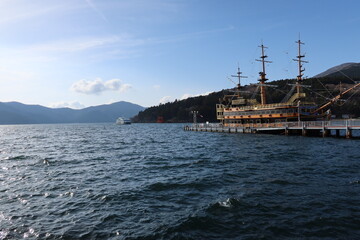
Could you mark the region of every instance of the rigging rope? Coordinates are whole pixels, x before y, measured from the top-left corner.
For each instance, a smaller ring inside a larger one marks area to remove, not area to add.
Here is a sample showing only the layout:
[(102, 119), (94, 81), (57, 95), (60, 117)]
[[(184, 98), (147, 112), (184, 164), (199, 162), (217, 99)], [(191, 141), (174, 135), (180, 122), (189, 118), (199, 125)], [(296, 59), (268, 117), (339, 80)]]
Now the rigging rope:
[(339, 106), (341, 106), (344, 105), (349, 99), (357, 93), (360, 89), (359, 87), (357, 90), (355, 90), (353, 94), (348, 97), (344, 102), (343, 100), (343, 104)]
[(327, 86), (323, 86), (325, 85), (317, 78), (316, 79), (324, 88), (331, 96), (333, 98), (334, 97), (330, 91), (325, 87)]
[(257, 87), (253, 93), (251, 97), (251, 99), (254, 99), (257, 94), (257, 93), (259, 89), (259, 85), (257, 85)]
[(309, 88), (311, 87), (302, 86), (308, 89), (309, 91), (314, 93), (318, 95), (327, 100), (331, 100), (331, 98), (326, 97), (321, 94), (316, 92), (311, 89)]
[(293, 93), (295, 89), (296, 85), (292, 86), (291, 90), (287, 93), (281, 102), (284, 103), (288, 101)]
[(352, 78), (348, 76), (340, 70), (337, 71), (339, 72), (349, 79), (355, 83), (356, 83), (356, 81), (352, 79)]

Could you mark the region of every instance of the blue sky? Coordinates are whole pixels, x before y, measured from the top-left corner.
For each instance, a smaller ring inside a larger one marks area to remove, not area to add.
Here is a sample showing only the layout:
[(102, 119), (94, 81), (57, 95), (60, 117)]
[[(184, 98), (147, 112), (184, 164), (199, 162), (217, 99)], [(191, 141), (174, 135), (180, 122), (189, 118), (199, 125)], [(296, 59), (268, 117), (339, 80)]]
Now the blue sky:
[(17, 101), (28, 104), (39, 104), (44, 106), (59, 107), (65, 106), (79, 108), (121, 101), (127, 101), (147, 107), (157, 105), (162, 102), (194, 96), (233, 87), (227, 77), (235, 73), (238, 65), (247, 77), (242, 84), (257, 83), (260, 64), (254, 60), (260, 56), (259, 46), (262, 42), (268, 47), (267, 54), (273, 63), (267, 65), (267, 77), (271, 80), (294, 78), (297, 74), (296, 63), (291, 60), (297, 55), (295, 42), (301, 34), (307, 61), (305, 75), (311, 77), (333, 66), (347, 62), (359, 62), (360, 43), (360, 1), (354, 0), (333, 1), (329, 0), (185, 0), (0, 0), (0, 102)]

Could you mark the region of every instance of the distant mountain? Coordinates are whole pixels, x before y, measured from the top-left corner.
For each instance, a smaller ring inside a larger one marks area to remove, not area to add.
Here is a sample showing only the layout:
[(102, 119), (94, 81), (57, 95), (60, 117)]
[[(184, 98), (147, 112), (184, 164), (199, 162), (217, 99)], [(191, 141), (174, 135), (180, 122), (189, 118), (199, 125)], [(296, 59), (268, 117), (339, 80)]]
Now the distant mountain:
[(345, 63), (331, 68), (313, 77), (316, 77), (314, 78), (327, 77), (344, 77), (346, 76), (352, 78), (360, 78), (360, 63)]
[(87, 123), (110, 122), (115, 122), (117, 118), (121, 116), (126, 118), (130, 118), (134, 116), (139, 112), (145, 109), (145, 108), (139, 105), (123, 101), (121, 102), (117, 102), (112, 104), (90, 107), (78, 110), (67, 108), (49, 108), (38, 105), (28, 105), (16, 102), (0, 102), (0, 124), (27, 124), (50, 123)]

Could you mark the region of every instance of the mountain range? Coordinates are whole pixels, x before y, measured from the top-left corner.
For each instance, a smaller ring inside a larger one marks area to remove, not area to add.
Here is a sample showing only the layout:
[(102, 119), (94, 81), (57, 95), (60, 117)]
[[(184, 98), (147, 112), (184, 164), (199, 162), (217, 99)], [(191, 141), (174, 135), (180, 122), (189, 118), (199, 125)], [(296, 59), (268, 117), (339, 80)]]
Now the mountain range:
[(118, 117), (130, 118), (136, 115), (140, 111), (144, 110), (145, 108), (139, 105), (122, 101), (115, 103), (90, 107), (78, 110), (67, 108), (49, 108), (38, 105), (28, 105), (17, 102), (0, 102), (0, 124), (29, 124), (52, 123), (88, 123), (111, 122), (115, 122)]

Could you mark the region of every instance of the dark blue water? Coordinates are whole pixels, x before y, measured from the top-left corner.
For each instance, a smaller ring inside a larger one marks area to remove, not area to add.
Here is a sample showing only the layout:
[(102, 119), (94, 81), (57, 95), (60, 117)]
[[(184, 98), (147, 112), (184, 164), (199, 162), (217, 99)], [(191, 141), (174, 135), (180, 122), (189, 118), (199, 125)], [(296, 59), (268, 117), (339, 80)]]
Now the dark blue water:
[(315, 138), (296, 136), (251, 135), (196, 132), (184, 132), (180, 124), (134, 124), (127, 126), (119, 126), (112, 124), (80, 124), (76, 125), (48, 125), (0, 126), (0, 239), (226, 239), (360, 239), (360, 141), (331, 138)]

